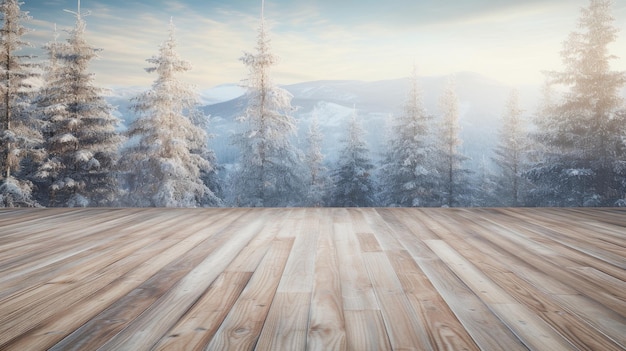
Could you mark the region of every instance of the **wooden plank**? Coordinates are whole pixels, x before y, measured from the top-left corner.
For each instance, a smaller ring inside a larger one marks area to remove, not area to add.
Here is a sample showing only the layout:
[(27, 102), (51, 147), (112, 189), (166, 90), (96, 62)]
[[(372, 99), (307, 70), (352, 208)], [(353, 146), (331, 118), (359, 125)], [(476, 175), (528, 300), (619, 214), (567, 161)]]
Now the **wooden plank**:
[(207, 291), (184, 317), (155, 345), (154, 350), (180, 350), (199, 351), (204, 349), (214, 335), (245, 287), (253, 273), (249, 272), (226, 271), (219, 276), (212, 284)]
[(429, 340), (430, 339), (422, 322), (416, 315), (404, 293), (402, 286), (385, 253), (379, 252), (364, 254), (364, 261), (374, 288), (375, 294), (381, 308), (383, 318), (391, 346), (396, 350), (434, 350)]
[[(129, 255), (142, 248), (150, 247), (149, 242), (159, 238), (141, 237), (142, 232), (136, 232), (137, 239), (130, 237), (118, 242), (119, 247), (115, 253), (102, 256), (97, 256), (87, 265), (75, 266), (71, 272), (62, 271), (60, 277), (42, 285), (35, 285), (2, 307), (14, 312), (0, 313), (2, 320), (0, 327), (0, 345), (7, 343), (12, 339), (36, 326), (45, 325), (44, 321), (67, 312), (68, 308), (104, 287), (151, 256)], [(97, 270), (100, 264), (103, 268), (98, 275), (93, 275), (93, 271)], [(161, 240), (172, 234), (165, 233)], [(150, 250), (142, 250), (147, 253), (154, 252)], [(165, 242), (171, 246), (174, 242)]]
[[(33, 259), (29, 249), (28, 254), (19, 250), (15, 250), (16, 254), (21, 252), (24, 261), (31, 259), (27, 264), (22, 264), (16, 271), (5, 271), (0, 280), (0, 284), (3, 288), (0, 294), (0, 300), (8, 295), (25, 287), (31, 288), (41, 285), (54, 283), (55, 277), (57, 281), (81, 280), (83, 278), (59, 277), (59, 273), (65, 272), (69, 275), (75, 267), (83, 268), (91, 261), (98, 260), (98, 255), (108, 255), (108, 251), (114, 250), (125, 245), (122, 241), (133, 241), (139, 239), (144, 239), (145, 230), (135, 231), (128, 227), (131, 222), (146, 219), (136, 214), (121, 223), (117, 222), (108, 224), (108, 229), (99, 235), (88, 235), (89, 231), (77, 230), (83, 237), (71, 239), (77, 244), (83, 243), (81, 249), (74, 246), (66, 245), (62, 242), (55, 243), (59, 248), (60, 255), (53, 257), (48, 256), (45, 260), (37, 261)], [(177, 219), (164, 217), (160, 222), (164, 225), (173, 225)], [(29, 236), (25, 241), (38, 240)], [(50, 296), (50, 291), (45, 293)]]
[(378, 252), (382, 250), (374, 233), (368, 222), (367, 222), (363, 213), (363, 209), (359, 208), (348, 208), (347, 210), (351, 219), (352, 226), (355, 233), (356, 233), (360, 248), (364, 252)]
[[(515, 241), (508, 241), (509, 236), (495, 234), (500, 229), (493, 229), (492, 225), (499, 223), (490, 218), (482, 217), (483, 223), (479, 223), (489, 229), (481, 231), (482, 235), (489, 239), (505, 255), (501, 258), (508, 262), (513, 258), (518, 258), (527, 264), (532, 265), (535, 271), (528, 269), (520, 270), (521, 266), (517, 264), (510, 264), (511, 267), (515, 267), (515, 273), (534, 286), (539, 290), (548, 293), (555, 302), (573, 314), (581, 317), (588, 323), (605, 335), (613, 335), (618, 327), (624, 325), (624, 317), (616, 313), (624, 310), (613, 310), (587, 297), (577, 298), (574, 306), (570, 301), (579, 294), (580, 287), (575, 284), (577, 279), (571, 279), (572, 275), (565, 267), (555, 265), (550, 261), (545, 261), (541, 258), (531, 254)], [(597, 287), (592, 295), (605, 294), (603, 288)], [(468, 220), (478, 223), (476, 217), (463, 215)], [(569, 295), (573, 298), (563, 298)], [(564, 276), (569, 278), (564, 280)]]
[[(401, 222), (400, 218), (406, 218), (406, 214), (400, 214), (396, 217), (394, 211), (389, 209), (378, 210), (397, 236), (399, 240), (411, 255), (413, 259), (424, 273), (478, 346), (481, 350), (528, 350), (520, 341), (489, 309), (430, 249), (422, 240), (416, 240), (407, 227)], [(415, 215), (420, 217), (424, 214), (417, 211)]]
[(419, 265), (447, 304), (481, 350), (501, 350), (505, 351), (514, 350), (529, 350), (511, 331), (470, 289), (440, 260), (435, 260), (430, 262), (420, 262)]
[(419, 315), (426, 329), (430, 342), (436, 350), (471, 350), (478, 351), (479, 349), (468, 333), (438, 292), (407, 251), (389, 251), (387, 255), (395, 271), (410, 304)]
[[(546, 295), (535, 289), (533, 284), (528, 284), (516, 276), (512, 273), (494, 273), (491, 278), (499, 284), (508, 288), (517, 301), (521, 302), (534, 314), (542, 319), (569, 341), (572, 345), (581, 350), (611, 350), (616, 351), (623, 350), (623, 347), (611, 340), (606, 335), (595, 328), (591, 327), (588, 323), (580, 318), (576, 313), (572, 313), (564, 304), (552, 295)], [(540, 285), (543, 281), (537, 281), (534, 285)]]
[[(235, 219), (246, 220), (251, 215), (240, 217), (246, 214), (247, 210), (231, 211), (210, 228), (206, 228), (210, 232), (200, 231), (198, 232), (205, 237), (198, 243), (194, 243), (192, 250), (171, 252), (176, 255), (175, 259), (165, 266), (161, 266), (160, 257), (156, 257), (154, 261), (142, 271), (135, 272), (125, 280), (126, 283), (139, 282), (131, 291), (120, 297), (100, 313), (51, 348), (52, 350), (89, 349), (95, 349), (101, 346), (131, 323), (181, 279), (186, 275), (209, 255), (231, 232), (225, 230)], [(150, 276), (144, 276), (144, 271), (152, 271), (154, 266), (159, 266), (159, 270)], [(121, 288), (128, 288), (125, 283)]]
[(513, 298), (498, 286), (479, 270), (470, 262), (459, 254), (445, 242), (441, 240), (427, 240), (426, 243), (440, 258), (444, 262), (450, 267), (453, 272), (463, 280), (478, 297), (489, 305), (496, 304), (507, 304), (516, 302)]
[(257, 268), (248, 284), (205, 350), (250, 350), (254, 349), (273, 299), (290, 252), (293, 245), (294, 238), (277, 238)]
[[(4, 281), (14, 277), (16, 268), (25, 274), (32, 271), (92, 248), (100, 243), (112, 241), (110, 230), (116, 227), (115, 216), (109, 214), (102, 219), (94, 219), (94, 223), (87, 227), (79, 221), (70, 221), (63, 224), (62, 231), (59, 227), (55, 236), (48, 235), (45, 228), (40, 229), (40, 236), (27, 230), (19, 236), (26, 238), (12, 244), (2, 245), (2, 261), (0, 265), (0, 271)], [(118, 225), (124, 225), (124, 221)]]
[(294, 233), (298, 233), (295, 237), (294, 245), (289, 256), (284, 272), (277, 291), (279, 292), (300, 293), (311, 293), (313, 288), (315, 265), (315, 258), (318, 234), (319, 234), (319, 219), (313, 216), (309, 216), (299, 220)]
[(299, 209), (303, 216), (298, 222), (295, 233), (295, 239), (273, 301), (256, 346), (260, 350), (293, 350), (304, 349), (306, 342), (306, 337), (308, 329), (309, 311), (314, 281), (316, 250), (311, 249), (317, 246), (317, 240), (319, 232), (319, 219), (316, 215), (317, 209)]
[(266, 319), (263, 326), (259, 339), (255, 347), (256, 350), (270, 350), (274, 351), (283, 350), (287, 351), (298, 350), (304, 350), (306, 346), (306, 340), (308, 328), (309, 312), (311, 297), (311, 293), (293, 292), (283, 292), (277, 291)]
[[(485, 229), (484, 234), (489, 240), (506, 249), (509, 254), (518, 257), (531, 265), (536, 269), (540, 271), (546, 272), (555, 279), (583, 294), (592, 298), (606, 306), (609, 309), (626, 313), (622, 307), (626, 304), (622, 297), (604, 293), (604, 288), (596, 283), (590, 281), (579, 275), (573, 273), (565, 268), (578, 266), (567, 258), (547, 246), (542, 246), (541, 250), (536, 248), (539, 244), (530, 240), (522, 233), (508, 228), (499, 223), (486, 219), (490, 222), (484, 225)], [(549, 252), (548, 256), (541, 253), (545, 251)], [(521, 251), (520, 248), (527, 248)], [(493, 235), (497, 233), (501, 235)]]
[[(581, 266), (583, 267), (569, 267), (569, 270), (602, 287), (608, 293), (613, 295), (626, 302), (626, 280), (619, 279), (612, 275), (608, 274), (593, 267)], [(626, 306), (625, 302), (623, 306)]]
[[(272, 241), (279, 235), (283, 236), (280, 232), (292, 232), (294, 228), (290, 228), (286, 226), (286, 221), (289, 211), (284, 209), (265, 209), (264, 212), (276, 219), (269, 222), (266, 226), (258, 235), (253, 238), (250, 242), (227, 268), (226, 271), (239, 272), (254, 272), (259, 263), (265, 255), (270, 246)], [(291, 223), (296, 223), (292, 221)]]
[[(417, 316), (420, 330), (420, 338), (436, 349), (443, 350), (454, 349), (475, 350), (479, 349), (470, 336), (422, 271), (404, 248), (399, 239), (400, 237), (406, 242), (411, 242), (412, 249), (423, 257), (432, 257), (432, 254), (419, 238), (424, 236), (430, 237), (427, 229), (418, 221), (405, 221), (409, 219), (413, 219), (414, 211), (401, 213), (401, 209), (392, 209), (386, 218), (392, 220), (396, 228), (403, 232), (398, 233), (382, 219), (376, 210), (377, 218), (386, 225), (376, 232), (377, 241), (385, 243), (384, 247), (393, 248), (402, 248), (398, 250), (386, 250), (386, 254), (395, 271), (405, 296)], [(398, 213), (404, 222), (398, 221)]]
[[(332, 215), (323, 215), (319, 222), (319, 236), (316, 250), (315, 275), (311, 304), (309, 327), (306, 349), (313, 351), (329, 351), (333, 350), (340, 351), (346, 350), (346, 340), (345, 323), (342, 305), (341, 284), (338, 259), (333, 241), (332, 228)], [(328, 214), (331, 210), (323, 210), (323, 214)]]
[[(47, 208), (45, 209), (14, 209), (11, 216), (1, 222), (0, 225), (3, 229), (1, 237), (4, 239), (14, 236), (19, 236), (31, 230), (32, 234), (45, 232), (48, 229), (52, 229), (62, 227), (65, 223), (70, 222), (74, 219), (80, 218), (86, 214), (88, 214), (96, 216), (105, 212), (115, 212), (113, 211), (107, 211), (100, 209), (91, 209)], [(117, 214), (108, 213), (119, 217), (119, 210)], [(45, 224), (43, 227), (39, 224)]]
[(556, 295), (553, 297), (571, 313), (581, 316), (584, 321), (603, 333), (609, 338), (621, 346), (621, 348), (626, 349), (626, 324), (626, 320), (622, 315), (617, 313), (619, 311), (607, 311), (605, 307), (587, 297), (579, 295)]
[(301, 228), (305, 209), (299, 208), (301, 209), (292, 208), (294, 209), (279, 209), (285, 212), (281, 215), (285, 219), (285, 223), (283, 227), (280, 231), (277, 236), (279, 238), (296, 238), (299, 228)]
[(626, 210), (617, 208), (609, 208), (593, 209), (588, 207), (583, 209), (571, 208), (567, 210), (579, 218), (582, 216), (589, 220), (593, 221), (594, 225), (600, 225), (610, 230), (616, 237), (620, 237), (619, 233), (622, 233), (626, 225)]
[[(50, 251), (50, 247), (45, 245), (55, 242), (56, 243), (76, 237), (83, 237), (88, 233), (92, 233), (100, 231), (114, 224), (121, 224), (126, 221), (135, 210), (127, 212), (117, 211), (107, 212), (100, 210), (98, 211), (81, 211), (62, 213), (58, 216), (52, 217), (47, 220), (36, 218), (31, 221), (18, 223), (13, 226), (3, 227), (3, 241), (0, 247), (1, 258), (0, 263), (5, 267), (9, 265), (9, 260), (19, 254), (15, 250), (19, 248), (27, 248), (33, 254), (45, 254)], [(91, 217), (91, 225), (87, 227), (81, 221), (88, 217)], [(56, 231), (56, 235), (52, 236), (48, 234), (51, 231)]]
[(359, 242), (360, 249), (364, 252), (378, 252), (382, 251), (382, 250), (375, 235), (372, 233), (364, 233), (360, 232), (362, 233), (357, 233), (357, 237)]
[(384, 251), (400, 251), (405, 249), (396, 238), (395, 234), (378, 212), (378, 210), (370, 208), (371, 209), (361, 209), (366, 222), (375, 234), (379, 244)]
[(351, 351), (378, 351), (393, 350), (388, 339), (383, 319), (379, 311), (375, 310), (344, 310), (347, 344), (347, 349)]
[[(417, 348), (485, 350), (568, 349), (615, 351), (626, 349), (626, 274), (622, 268), (626, 247), (626, 212), (618, 209), (296, 209), (27, 209), (0, 210), (0, 271), (0, 306), (1, 350), (92, 349), (206, 349), (243, 345), (249, 349), (281, 348), (317, 350), (378, 349), (399, 349), (421, 343)], [(248, 223), (266, 218), (248, 242), (239, 237)], [(211, 268), (206, 261), (213, 255), (222, 257)], [(287, 240), (291, 246), (277, 250), (278, 243)]]
[(511, 328), (531, 350), (566, 350), (575, 349), (574, 345), (553, 330), (549, 325), (539, 318), (523, 305), (518, 303), (491, 304), (490, 306), (500, 318), (505, 318), (505, 321)]
[(412, 256), (417, 257), (424, 260), (437, 259), (436, 257), (423, 241), (422, 235), (429, 234), (425, 231), (418, 231), (420, 228), (416, 226), (412, 226), (412, 216), (404, 212), (398, 211), (398, 209), (377, 209), (377, 211), (392, 230), (398, 241), (402, 244), (403, 248), (410, 252)]
[[(551, 292), (554, 291), (575, 294), (574, 290), (562, 289), (548, 276), (540, 272), (529, 275), (531, 268), (524, 267), (526, 264), (507, 255), (502, 254), (499, 248), (484, 240), (478, 240), (478, 236), (460, 234), (478, 232), (481, 228), (476, 228), (474, 223), (467, 221), (460, 223), (456, 220), (448, 220), (446, 225), (451, 228), (449, 235), (439, 232), (445, 240), (459, 252), (472, 261), (480, 270), (486, 274), (516, 299), (545, 321), (574, 345), (581, 350), (621, 350), (619, 346), (610, 340), (603, 334), (592, 328), (574, 314), (570, 313), (562, 306), (555, 302)], [(521, 271), (525, 272), (520, 278), (517, 274)], [(545, 286), (551, 286), (548, 290)], [(529, 276), (533, 278), (528, 280)]]
[(221, 233), (221, 240), (211, 240), (204, 249), (210, 251), (206, 258), (199, 263), (165, 294), (156, 301), (129, 325), (101, 346), (98, 350), (118, 350), (123, 347), (138, 351), (151, 349), (167, 332), (205, 291), (209, 286), (243, 248), (262, 229), (265, 222), (272, 219), (266, 215), (268, 211), (263, 211), (256, 218), (246, 222), (242, 222), (231, 225), (227, 232)]
[(353, 249), (358, 247), (358, 241), (350, 223), (345, 223), (334, 223), (333, 231), (334, 235), (334, 242), (337, 252), (341, 282), (341, 287), (344, 310), (378, 310), (379, 306), (375, 298), (371, 283), (366, 269), (364, 265), (361, 251)]
[(495, 312), (501, 320), (505, 322), (528, 347), (533, 350), (565, 350), (570, 349), (572, 345), (542, 320), (533, 315), (526, 307), (518, 303), (500, 287), (443, 241), (439, 240), (427, 240), (427, 244), (470, 288), (478, 296), (487, 303), (491, 310)]
[[(570, 249), (566, 255), (573, 260), (582, 260), (583, 264), (588, 265), (592, 265), (596, 264), (600, 267), (607, 267), (596, 260), (612, 265), (620, 269), (614, 270), (617, 274), (621, 274), (620, 279), (626, 279), (626, 244), (626, 240), (622, 240), (621, 245), (615, 242), (611, 242), (611, 238), (601, 234), (597, 228), (587, 226), (581, 221), (572, 220), (569, 225), (564, 223), (555, 223), (548, 221), (539, 222), (542, 218), (536, 215), (528, 214), (513, 213), (512, 216), (522, 219), (519, 223), (519, 227), (530, 229), (532, 233), (555, 242)], [(581, 232), (588, 233), (588, 235), (580, 235)], [(550, 242), (543, 242), (547, 244)]]
[(287, 212), (281, 209), (267, 209), (263, 211), (268, 213), (274, 218), (279, 214), (281, 220), (275, 220), (269, 221), (260, 233), (254, 237), (216, 280), (209, 289), (161, 340), (153, 349), (158, 350), (182, 349), (187, 350), (203, 350), (213, 336), (241, 293), (253, 273), (271, 246), (272, 242), (280, 231), (286, 230), (290, 232), (293, 230), (284, 226)]

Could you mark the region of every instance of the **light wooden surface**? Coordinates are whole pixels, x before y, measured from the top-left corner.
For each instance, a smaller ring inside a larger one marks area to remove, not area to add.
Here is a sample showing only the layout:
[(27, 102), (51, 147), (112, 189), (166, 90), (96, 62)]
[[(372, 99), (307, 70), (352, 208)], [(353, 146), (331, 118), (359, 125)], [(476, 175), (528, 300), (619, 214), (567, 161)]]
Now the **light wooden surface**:
[(442, 350), (626, 350), (626, 211), (618, 209), (420, 209), (297, 208), (286, 209), (0, 209), (0, 350)]

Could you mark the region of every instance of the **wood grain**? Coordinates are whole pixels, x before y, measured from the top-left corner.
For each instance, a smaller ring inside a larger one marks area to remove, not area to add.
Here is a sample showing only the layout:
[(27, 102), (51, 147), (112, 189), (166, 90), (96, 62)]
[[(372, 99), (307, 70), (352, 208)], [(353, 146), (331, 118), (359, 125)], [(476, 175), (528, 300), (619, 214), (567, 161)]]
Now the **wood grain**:
[(432, 345), (438, 350), (480, 350), (474, 341), (430, 281), (407, 251), (389, 251), (387, 255), (397, 275), (409, 302), (426, 326), (425, 330)]
[(203, 242), (195, 248), (205, 252), (206, 256), (174, 286), (156, 301), (147, 309), (129, 326), (110, 339), (98, 349), (102, 350), (117, 350), (123, 347), (132, 349), (137, 351), (150, 349), (182, 316), (202, 294), (243, 248), (261, 229), (268, 218), (263, 215), (237, 225), (232, 225), (222, 232)]
[(386, 332), (385, 325), (380, 311), (374, 310), (344, 310), (346, 325), (347, 349), (351, 351), (378, 351), (393, 350), (390, 344), (388, 336)]
[(0, 350), (379, 350), (626, 350), (626, 211), (622, 209), (507, 208), (443, 209), (402, 208), (144, 209), (0, 209)]
[(255, 271), (248, 284), (205, 350), (252, 350), (255, 346), (262, 329), (281, 277), (291, 249), (293, 245), (294, 238), (277, 238)]
[(369, 277), (363, 261), (363, 258), (356, 235), (351, 224), (347, 223), (335, 223), (333, 232), (334, 234), (334, 242), (337, 252), (341, 282), (341, 287), (344, 310), (379, 310), (379, 309)]
[(333, 225), (331, 216), (320, 216), (319, 223), (319, 235), (316, 249), (315, 276), (311, 301), (309, 328), (307, 339), (307, 350), (314, 350), (318, 351), (333, 350), (339, 351), (346, 350), (346, 338), (344, 314), (342, 304), (341, 282), (337, 254), (333, 240)]
[[(437, 232), (452, 246), (466, 257), (481, 257), (472, 261), (495, 282), (517, 300), (525, 305), (562, 335), (566, 336), (570, 343), (582, 350), (621, 350), (622, 348), (607, 338), (604, 334), (593, 328), (587, 327), (585, 322), (568, 312), (566, 308), (555, 299), (553, 294), (576, 294), (575, 291), (562, 286), (550, 279), (541, 272), (537, 272), (512, 256), (503, 254), (499, 248), (479, 237), (481, 230), (469, 221), (449, 220), (444, 224), (452, 230), (445, 232), (441, 231)], [(542, 286), (534, 286), (533, 281), (543, 281)]]

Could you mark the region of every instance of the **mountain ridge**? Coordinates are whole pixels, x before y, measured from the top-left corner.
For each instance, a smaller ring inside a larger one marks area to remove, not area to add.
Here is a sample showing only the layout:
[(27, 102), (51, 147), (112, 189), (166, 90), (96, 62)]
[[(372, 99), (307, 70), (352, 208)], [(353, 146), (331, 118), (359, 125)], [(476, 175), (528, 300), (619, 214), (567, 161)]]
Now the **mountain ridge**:
[[(378, 159), (383, 149), (386, 120), (389, 116), (401, 113), (406, 100), (409, 87), (409, 77), (374, 81), (344, 80), (320, 80), (280, 86), (293, 95), (292, 104), (296, 109), (294, 116), (298, 122), (298, 140), (302, 149), (306, 147), (304, 142), (310, 119), (316, 113), (321, 125), (324, 141), (322, 150), (331, 162), (337, 158), (336, 149), (343, 132), (343, 125), (355, 108), (368, 134), (366, 138), (374, 159)], [(500, 120), (505, 110), (505, 103), (512, 88), (493, 79), (471, 72), (460, 72), (455, 75), (460, 109), (461, 137), (464, 141), (462, 148), (470, 160), (469, 167), (477, 170), (483, 157), (491, 157), (492, 150), (496, 145)], [(212, 143), (221, 162), (228, 163), (236, 162), (236, 152), (225, 138), (237, 130), (237, 125), (233, 119), (242, 114), (245, 106), (245, 96), (240, 96), (233, 99), (202, 107), (205, 113), (211, 115), (211, 132), (216, 135)], [(449, 76), (425, 76), (418, 79), (424, 105), (429, 115), (438, 116), (438, 102)], [(539, 87), (521, 87), (520, 92), (521, 103), (527, 117), (534, 111), (539, 92)]]

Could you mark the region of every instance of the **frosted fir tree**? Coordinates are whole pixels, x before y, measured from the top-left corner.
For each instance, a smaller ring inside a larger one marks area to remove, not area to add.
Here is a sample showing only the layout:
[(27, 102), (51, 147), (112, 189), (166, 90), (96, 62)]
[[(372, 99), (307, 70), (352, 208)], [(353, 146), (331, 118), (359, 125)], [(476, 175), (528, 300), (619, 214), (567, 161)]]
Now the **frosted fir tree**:
[(432, 156), (433, 150), (429, 127), (432, 117), (428, 115), (423, 105), (421, 92), (418, 86), (417, 71), (414, 67), (410, 80), (410, 86), (403, 113), (392, 119), (385, 153), (380, 171), (383, 204), (387, 206), (397, 206), (408, 207), (433, 205), (436, 171), (434, 169)]
[(468, 169), (464, 168), (463, 163), (468, 159), (459, 150), (462, 142), (459, 136), (460, 129), (459, 122), (459, 103), (456, 91), (456, 85), (454, 79), (449, 79), (443, 95), (440, 101), (440, 108), (442, 113), (439, 128), (439, 139), (437, 143), (437, 167), (439, 184), (438, 184), (440, 200), (441, 205), (449, 207), (462, 206), (468, 206), (471, 202), (471, 189), (468, 178), (470, 173)]
[[(610, 0), (591, 0), (588, 7), (582, 9), (577, 31), (572, 32), (564, 43), (561, 53), (564, 66), (563, 71), (546, 73), (550, 84), (563, 87), (565, 92), (554, 104), (547, 114), (536, 120), (539, 132), (536, 139), (547, 151), (542, 160), (534, 165), (528, 175), (538, 189), (551, 197), (544, 200), (544, 205), (571, 206), (613, 206), (617, 200), (624, 198), (625, 190), (620, 180), (624, 175), (622, 166), (624, 158), (622, 139), (626, 132), (626, 121), (623, 114), (619, 112), (623, 105), (619, 92), (626, 82), (626, 73), (611, 70), (610, 61), (616, 57), (608, 52), (608, 45), (616, 40), (618, 29), (614, 26)], [(550, 187), (554, 187), (552, 194), (548, 191)]]
[(508, 99), (502, 125), (499, 132), (499, 141), (494, 152), (496, 156), (492, 159), (498, 168), (497, 179), (497, 192), (500, 205), (509, 206), (523, 206), (528, 188), (527, 180), (524, 176), (528, 163), (529, 144), (527, 131), (522, 116), (523, 111), (519, 106), (519, 95), (517, 90), (512, 90)]
[[(42, 79), (42, 83), (34, 100), (37, 118), (39, 122), (43, 141), (49, 140), (52, 136), (52, 125), (50, 119), (55, 115), (54, 111), (60, 107), (55, 100), (55, 85), (59, 72), (59, 66), (58, 49), (60, 44), (58, 41), (59, 36), (55, 23), (54, 27), (53, 40), (43, 45), (43, 48), (46, 53), (46, 61), (41, 64), (43, 70)], [(42, 204), (49, 204), (49, 192), (50, 186), (53, 180), (47, 176), (42, 176), (41, 170), (42, 162), (34, 164), (35, 169), (29, 180), (34, 184), (33, 198)], [(44, 148), (44, 160), (47, 152)]]
[(321, 150), (322, 136), (317, 115), (314, 111), (307, 137), (308, 145), (308, 149), (305, 158), (305, 163), (308, 170), (308, 183), (307, 206), (319, 207), (324, 206), (324, 200), (327, 194), (330, 181), (327, 174), (328, 170), (324, 165), (324, 156)]
[(21, 23), (30, 20), (28, 14), (20, 9), (21, 3), (15, 0), (2, 0), (0, 4), (0, 15), (3, 23), (0, 32), (0, 206), (37, 206), (36, 202), (31, 199), (32, 184), (28, 179), (32, 164), (42, 158), (43, 153), (39, 147), (42, 141), (37, 121), (34, 117), (32, 99), (35, 90), (33, 86), (33, 79), (37, 77), (36, 64), (29, 61), (32, 57), (17, 54), (24, 46), (32, 46), (22, 38), (29, 30)]
[(191, 87), (180, 80), (179, 75), (191, 69), (189, 62), (182, 60), (176, 51), (175, 26), (170, 22), (169, 37), (160, 47), (159, 54), (146, 60), (153, 65), (145, 70), (149, 73), (156, 73), (157, 77), (150, 90), (146, 91), (135, 98), (132, 108), (138, 117), (129, 128), (128, 133), (129, 141), (121, 162), (127, 189), (126, 204), (133, 206), (148, 207), (186, 207), (219, 206), (223, 203), (203, 181), (203, 176), (209, 177), (216, 167), (215, 155), (207, 147), (207, 133), (200, 126), (206, 118), (198, 109), (197, 97)]
[(69, 31), (67, 42), (57, 45), (55, 55), (59, 65), (57, 72), (48, 81), (49, 90), (44, 105), (44, 118), (48, 124), (45, 143), (48, 154), (48, 158), (39, 169), (38, 176), (49, 183), (49, 206), (103, 206), (116, 204), (119, 187), (115, 170), (121, 138), (116, 131), (119, 120), (113, 114), (112, 108), (103, 98), (104, 90), (95, 86), (93, 82), (93, 74), (88, 71), (89, 63), (96, 58), (99, 50), (89, 45), (85, 38), (86, 24), (78, 2), (78, 12), (68, 11), (76, 17), (75, 27)]
[(486, 157), (482, 156), (477, 173), (476, 188), (474, 193), (472, 206), (487, 207), (492, 207), (502, 205), (497, 195), (498, 185), (496, 176), (491, 171)]
[(331, 202), (333, 206), (342, 207), (363, 207), (374, 206), (376, 202), (376, 190), (372, 172), (375, 168), (370, 159), (369, 150), (364, 138), (365, 133), (357, 117), (357, 113), (355, 109), (348, 123), (345, 136), (341, 141), (342, 146), (339, 152), (339, 159), (332, 173), (333, 181), (334, 185), (332, 191)]
[(241, 157), (231, 179), (232, 189), (232, 204), (236, 206), (261, 207), (275, 207), (300, 205), (304, 200), (306, 186), (302, 175), (304, 174), (301, 152), (292, 144), (291, 139), (297, 132), (296, 122), (292, 115), (294, 109), (291, 105), (292, 96), (286, 91), (273, 84), (270, 75), (270, 68), (276, 64), (277, 59), (270, 49), (270, 40), (268, 36), (262, 9), (261, 22), (258, 32), (256, 53), (245, 53), (241, 60), (249, 68), (249, 75), (245, 83), (247, 91), (245, 96), (248, 104), (243, 115), (238, 120), (243, 130), (234, 136), (234, 143), (240, 150)]
[(535, 113), (533, 117), (533, 127), (529, 132), (529, 137), (528, 168), (523, 175), (529, 180), (530, 186), (527, 196), (526, 203), (530, 206), (558, 206), (560, 195), (569, 192), (568, 186), (563, 187), (558, 181), (554, 183), (547, 181), (549, 177), (544, 177), (550, 166), (547, 162), (552, 159), (558, 157), (558, 149), (540, 141), (547, 136), (546, 130), (553, 127), (553, 110), (555, 106), (556, 94), (552, 85), (548, 79), (546, 79), (541, 90), (541, 96)]

